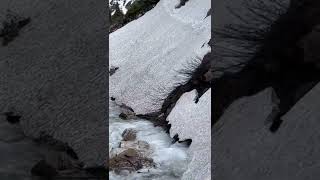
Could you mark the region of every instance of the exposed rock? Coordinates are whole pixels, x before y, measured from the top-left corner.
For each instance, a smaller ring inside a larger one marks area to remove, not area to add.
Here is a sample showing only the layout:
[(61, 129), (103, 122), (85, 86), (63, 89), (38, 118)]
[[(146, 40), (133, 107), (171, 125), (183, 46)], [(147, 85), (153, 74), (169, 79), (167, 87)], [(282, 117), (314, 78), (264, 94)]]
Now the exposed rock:
[(111, 76), (120, 68), (118, 67), (114, 67), (112, 66), (109, 71), (109, 75)]
[(150, 145), (145, 141), (138, 141), (134, 142), (130, 141), (122, 141), (120, 144), (120, 148), (123, 149), (134, 149), (144, 156), (148, 156), (152, 153), (152, 149), (150, 149)]
[(125, 119), (132, 119), (136, 118), (136, 115), (133, 109), (130, 107), (124, 104), (122, 104), (120, 105), (121, 111), (121, 112), (119, 116), (120, 118)]
[(127, 171), (131, 172), (136, 171), (143, 168), (144, 167), (152, 167), (154, 164), (152, 159), (144, 157), (136, 150), (131, 148), (130, 148), (126, 150), (117, 155), (109, 160), (109, 166), (110, 170), (114, 170), (116, 173), (120, 173), (122, 171)]
[(135, 129), (129, 128), (130, 129), (125, 129), (122, 134), (123, 140), (124, 141), (133, 141), (135, 140), (137, 135), (137, 131)]

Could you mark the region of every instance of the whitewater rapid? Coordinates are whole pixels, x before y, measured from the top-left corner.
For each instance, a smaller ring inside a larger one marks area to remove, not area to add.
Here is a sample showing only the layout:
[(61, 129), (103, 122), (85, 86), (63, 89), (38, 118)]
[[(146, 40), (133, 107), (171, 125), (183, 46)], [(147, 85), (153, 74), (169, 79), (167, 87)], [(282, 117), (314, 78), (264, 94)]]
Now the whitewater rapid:
[(156, 168), (142, 169), (134, 173), (127, 175), (117, 175), (113, 172), (109, 172), (109, 179), (114, 180), (141, 180), (145, 179), (164, 180), (176, 180), (181, 179), (183, 173), (187, 170), (190, 159), (188, 158), (187, 151), (188, 147), (184, 145), (178, 143), (172, 144), (172, 139), (163, 129), (159, 127), (155, 127), (152, 123), (146, 120), (141, 119), (129, 120), (123, 120), (119, 118), (120, 110), (114, 102), (110, 102), (109, 123), (109, 154), (111, 154), (112, 149), (118, 148), (120, 143), (122, 139), (122, 134), (125, 129), (130, 128), (137, 130), (137, 140), (145, 141), (148, 142), (153, 152), (149, 156), (156, 164)]

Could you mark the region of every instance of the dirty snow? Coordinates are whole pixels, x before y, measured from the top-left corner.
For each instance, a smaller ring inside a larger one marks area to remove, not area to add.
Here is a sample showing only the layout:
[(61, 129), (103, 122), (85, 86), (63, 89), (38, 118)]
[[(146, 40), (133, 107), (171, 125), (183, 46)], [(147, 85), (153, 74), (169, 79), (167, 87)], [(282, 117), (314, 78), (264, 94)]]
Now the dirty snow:
[(188, 170), (184, 173), (183, 180), (206, 179), (211, 179), (210, 175), (211, 173), (211, 88), (202, 96), (197, 104), (193, 101), (196, 95), (196, 90), (184, 94), (178, 101), (176, 105), (168, 117), (169, 122), (172, 126), (170, 130), (170, 134), (172, 137), (176, 134), (179, 134), (179, 139), (192, 139), (192, 143), (188, 151), (189, 155), (193, 157), (191, 162), (190, 162)]
[(157, 109), (162, 102), (163, 94), (181, 79), (176, 71), (182, 69), (187, 62), (197, 57), (202, 58), (206, 53), (210, 51), (210, 47), (206, 43), (211, 39), (211, 16), (205, 18), (207, 13), (210, 8), (210, 0), (190, 1), (184, 6), (179, 9), (174, 8), (178, 4), (178, 0), (161, 0), (154, 8), (143, 16), (110, 34), (110, 66), (118, 66), (119, 70), (109, 78), (109, 88), (110, 96), (116, 97), (120, 101), (131, 107), (138, 113), (147, 113)]

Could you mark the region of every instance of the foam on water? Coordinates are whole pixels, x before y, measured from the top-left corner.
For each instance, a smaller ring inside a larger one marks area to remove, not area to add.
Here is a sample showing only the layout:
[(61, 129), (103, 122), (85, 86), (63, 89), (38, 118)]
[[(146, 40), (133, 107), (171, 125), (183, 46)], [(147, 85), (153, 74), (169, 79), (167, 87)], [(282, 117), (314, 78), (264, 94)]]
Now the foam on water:
[(189, 161), (187, 154), (187, 147), (183, 145), (179, 144), (171, 144), (172, 140), (168, 134), (160, 127), (156, 127), (150, 122), (142, 119), (130, 120), (123, 120), (118, 117), (120, 111), (118, 107), (112, 102), (110, 102), (109, 125), (109, 154), (112, 149), (119, 147), (119, 144), (122, 139), (122, 133), (125, 129), (129, 128), (133, 128), (138, 131), (137, 136), (137, 140), (145, 141), (148, 142), (152, 150), (153, 150), (150, 156), (156, 164), (156, 168), (146, 169), (139, 170), (140, 173), (132, 173), (126, 176), (124, 175), (117, 175), (111, 171), (109, 174), (109, 178), (112, 180), (141, 180), (145, 179), (164, 180), (174, 180), (181, 179), (183, 173), (186, 171)]

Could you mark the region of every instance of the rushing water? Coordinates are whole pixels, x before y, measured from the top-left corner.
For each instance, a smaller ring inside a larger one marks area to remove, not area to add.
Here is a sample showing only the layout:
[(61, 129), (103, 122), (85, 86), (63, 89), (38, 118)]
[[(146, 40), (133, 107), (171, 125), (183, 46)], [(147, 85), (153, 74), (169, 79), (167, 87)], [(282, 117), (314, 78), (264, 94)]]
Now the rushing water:
[(181, 179), (182, 174), (186, 171), (189, 160), (186, 151), (187, 147), (178, 143), (172, 144), (172, 140), (169, 136), (163, 129), (159, 127), (155, 127), (151, 122), (141, 119), (131, 120), (123, 120), (118, 117), (120, 112), (119, 108), (112, 102), (110, 102), (109, 123), (109, 154), (113, 148), (119, 148), (119, 144), (122, 139), (122, 133), (125, 129), (129, 128), (133, 128), (137, 130), (137, 140), (145, 141), (148, 142), (153, 152), (149, 156), (156, 164), (156, 168), (143, 169), (133, 173), (126, 175), (117, 175), (113, 172), (108, 173), (111, 180), (151, 180), (149, 179), (158, 180), (176, 180)]

